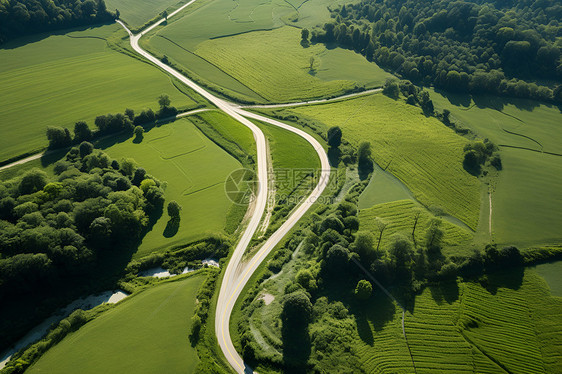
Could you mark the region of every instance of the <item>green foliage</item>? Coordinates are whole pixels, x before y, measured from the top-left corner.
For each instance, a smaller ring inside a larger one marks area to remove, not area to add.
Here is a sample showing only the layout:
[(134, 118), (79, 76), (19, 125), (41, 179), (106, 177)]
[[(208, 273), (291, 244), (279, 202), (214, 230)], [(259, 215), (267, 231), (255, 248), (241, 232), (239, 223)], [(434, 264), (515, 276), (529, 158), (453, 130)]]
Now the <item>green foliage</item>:
[(342, 132), (340, 127), (338, 126), (333, 126), (328, 129), (327, 134), (327, 142), (330, 147), (336, 147), (336, 148), (340, 146), (342, 137)]
[(83, 25), (88, 25), (109, 22), (113, 19), (113, 15), (106, 10), (106, 6), (103, 0), (94, 1), (92, 0), (80, 1), (76, 0), (72, 1), (61, 1), (55, 0), (48, 5), (27, 0), (10, 1), (0, 1), (0, 44), (5, 42), (10, 39), (24, 35), (47, 31), (56, 30)]
[(49, 142), (49, 148), (51, 149), (64, 148), (70, 146), (72, 142), (72, 138), (68, 129), (60, 127), (53, 127), (49, 126), (51, 127), (47, 127), (46, 135)]
[(382, 66), (395, 70), (402, 76), (422, 84), (431, 84), (452, 91), (478, 93), (483, 92), (550, 101), (560, 99), (553, 94), (552, 86), (539, 86), (531, 82), (543, 78), (560, 82), (562, 78), (561, 50), (557, 38), (559, 31), (560, 8), (554, 0), (546, 0), (540, 3), (522, 2), (509, 3), (493, 1), (484, 1), (479, 3), (430, 1), (420, 3), (410, 0), (403, 2), (392, 1), (381, 4), (372, 0), (364, 1), (332, 9), (333, 20), (325, 24), (321, 30), (313, 30), (311, 40), (329, 43), (335, 42), (345, 48), (353, 49)]
[(356, 296), (358, 300), (363, 301), (368, 299), (371, 295), (373, 290), (370, 282), (366, 280), (360, 280), (357, 284), (357, 285), (354, 291), (354, 295)]

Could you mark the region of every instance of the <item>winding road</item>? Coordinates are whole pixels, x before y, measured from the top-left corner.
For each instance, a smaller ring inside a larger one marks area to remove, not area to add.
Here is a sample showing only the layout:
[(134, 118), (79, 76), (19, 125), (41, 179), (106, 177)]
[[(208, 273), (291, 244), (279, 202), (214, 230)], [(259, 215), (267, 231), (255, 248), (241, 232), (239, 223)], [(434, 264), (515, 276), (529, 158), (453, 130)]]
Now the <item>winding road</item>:
[[(231, 339), (229, 327), (231, 314), (236, 301), (247, 282), (261, 263), (274, 248), (316, 201), (322, 193), (329, 182), (330, 174), (330, 165), (325, 151), (319, 142), (309, 134), (284, 123), (256, 114), (245, 111), (240, 105), (228, 102), (212, 94), (182, 74), (150, 54), (139, 46), (139, 40), (142, 36), (162, 23), (164, 18), (134, 36), (122, 21), (117, 20), (129, 34), (131, 47), (139, 54), (158, 67), (173, 76), (205, 98), (224, 112), (247, 127), (252, 131), (257, 147), (257, 166), (258, 188), (253, 206), (253, 213), (235, 248), (226, 268), (219, 293), (217, 304), (215, 324), (215, 331), (220, 347), (229, 363), (237, 373), (253, 372), (245, 363), (234, 347)], [(259, 128), (247, 118), (265, 122), (292, 132), (300, 136), (310, 143), (316, 151), (321, 162), (321, 173), (318, 184), (308, 197), (296, 208), (279, 229), (274, 232), (247, 264), (241, 262), (243, 255), (258, 227), (266, 207), (268, 191), (267, 158), (267, 152), (265, 136)], [(167, 16), (170, 18), (197, 0), (192, 0)]]

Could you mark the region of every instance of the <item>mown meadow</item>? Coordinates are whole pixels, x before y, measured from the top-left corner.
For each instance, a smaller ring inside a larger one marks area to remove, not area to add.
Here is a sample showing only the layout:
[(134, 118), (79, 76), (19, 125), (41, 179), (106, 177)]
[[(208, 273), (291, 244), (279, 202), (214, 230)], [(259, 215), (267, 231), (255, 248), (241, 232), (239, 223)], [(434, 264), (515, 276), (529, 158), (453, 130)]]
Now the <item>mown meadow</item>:
[(109, 372), (132, 373), (177, 372), (194, 373), (198, 360), (196, 350), (191, 346), (187, 337), (190, 327), (190, 320), (196, 305), (196, 296), (198, 289), (205, 279), (203, 273), (157, 285), (131, 296), (120, 303), (114, 308), (104, 313), (77, 331), (70, 334), (35, 363), (27, 372), (32, 373), (69, 373), (73, 372), (90, 373)]
[(562, 182), (562, 156), (559, 155), (562, 142), (560, 127), (561, 112), (559, 108), (533, 101), (518, 99), (504, 99), (488, 96), (446, 95), (432, 91), (431, 95), (437, 110), (449, 109), (451, 113), (451, 118), (460, 126), (472, 130), (480, 136), (488, 138), (500, 147), (503, 169), (495, 180), (491, 180), (492, 202), (492, 232), (494, 240), (500, 243), (513, 243), (526, 246), (538, 243), (555, 243), (561, 240), (559, 225), (562, 220), (562, 211), (551, 207), (562, 205), (562, 193), (559, 187)]
[(108, 113), (121, 112), (128, 107), (138, 112), (147, 108), (157, 108), (157, 96), (167, 94), (178, 109), (196, 108), (205, 102), (194, 95), (188, 96), (183, 92), (190, 92), (155, 68), (110, 48), (105, 39), (117, 32), (125, 34), (116, 24), (82, 30), (47, 36), (21, 38), (3, 45), (0, 51), (0, 59), (3, 63), (0, 69), (0, 78), (4, 84), (0, 99), (3, 103), (0, 113), (5, 124), (0, 142), (0, 162), (24, 153), (43, 148), (47, 145), (45, 134), (46, 126), (63, 126), (72, 130), (74, 123), (83, 120), (92, 127), (96, 116)]

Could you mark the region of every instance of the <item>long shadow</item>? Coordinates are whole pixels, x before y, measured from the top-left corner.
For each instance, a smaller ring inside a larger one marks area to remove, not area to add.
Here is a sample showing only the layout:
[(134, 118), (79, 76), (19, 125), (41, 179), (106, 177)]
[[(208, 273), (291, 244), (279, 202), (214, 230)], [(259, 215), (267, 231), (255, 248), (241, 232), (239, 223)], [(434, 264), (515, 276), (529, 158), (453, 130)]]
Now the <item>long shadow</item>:
[(42, 167), (46, 167), (64, 158), (68, 152), (69, 149), (64, 148), (66, 149), (63, 149), (48, 151), (40, 158), (41, 165)]
[(0, 46), (0, 50), (7, 50), (16, 49), (23, 46), (41, 41), (51, 36), (56, 36), (65, 35), (72, 32), (77, 32), (84, 31), (101, 27), (105, 26), (113, 22), (109, 22), (107, 23), (99, 23), (97, 24), (80, 26), (50, 31), (42, 32), (35, 34), (25, 35), (9, 41), (1, 45)]
[(111, 147), (117, 144), (122, 143), (126, 141), (131, 138), (131, 135), (124, 132), (119, 133), (111, 134), (103, 137), (95, 141), (94, 140), (94, 144), (95, 148), (102, 149), (106, 149)]
[(450, 103), (455, 106), (459, 106), (467, 108), (469, 108), (471, 104), (471, 95), (469, 94), (453, 93), (445, 91), (441, 89), (435, 89), (435, 92), (445, 97), (449, 102)]
[(167, 224), (166, 228), (164, 229), (163, 236), (167, 238), (168, 238), (172, 237), (176, 235), (179, 229), (180, 224), (180, 220), (178, 219), (170, 219)]
[(481, 281), (481, 285), (489, 292), (494, 295), (496, 294), (499, 288), (508, 288), (514, 290), (518, 290), (522, 286), (524, 274), (524, 267), (520, 266), (518, 267), (510, 268), (503, 270), (499, 270), (494, 272), (490, 272), (485, 279), (485, 281)]
[(444, 280), (435, 285), (429, 287), (432, 297), (437, 304), (442, 304), (445, 302), (451, 304), (458, 300), (459, 296), (459, 289), (457, 281), (454, 279), (450, 280)]
[(285, 327), (282, 330), (283, 352), (283, 362), (287, 373), (303, 374), (308, 372), (307, 364), (311, 351), (311, 343), (307, 325), (303, 326)]

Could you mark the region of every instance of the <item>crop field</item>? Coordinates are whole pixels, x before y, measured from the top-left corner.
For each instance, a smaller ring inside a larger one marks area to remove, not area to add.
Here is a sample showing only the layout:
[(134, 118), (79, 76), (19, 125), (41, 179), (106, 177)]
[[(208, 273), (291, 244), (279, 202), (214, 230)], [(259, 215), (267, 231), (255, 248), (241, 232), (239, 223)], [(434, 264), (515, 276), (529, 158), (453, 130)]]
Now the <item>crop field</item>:
[[(165, 192), (166, 204), (173, 199), (182, 206), (179, 230), (173, 233), (168, 226), (168, 214), (164, 213), (144, 238), (135, 256), (140, 257), (151, 252), (199, 239), (210, 233), (222, 231), (225, 226), (227, 213), (232, 204), (224, 192), (224, 183), (229, 173), (241, 167), (240, 163), (200, 132), (189, 119), (182, 119), (147, 131), (141, 143), (135, 143), (132, 138), (111, 146), (104, 150), (114, 159), (131, 158), (159, 180), (168, 183)], [(103, 140), (99, 146), (105, 148)]]
[(105, 2), (109, 11), (114, 11), (114, 9), (118, 9), (120, 13), (120, 19), (128, 24), (128, 26), (132, 28), (136, 28), (141, 26), (148, 21), (162, 13), (165, 9), (170, 13), (187, 1), (175, 0), (123, 0), (107, 0)]
[(297, 108), (292, 110), (295, 114), (319, 120), (328, 126), (341, 126), (343, 133), (343, 137), (357, 147), (360, 142), (369, 141), (371, 145), (374, 161), (401, 180), (412, 192), (417, 200), (428, 207), (439, 206), (449, 214), (459, 219), (474, 229), (477, 225), (480, 206), (480, 181), (466, 172), (462, 167), (463, 149), (468, 140), (457, 135), (437, 120), (423, 116), (418, 108), (391, 99), (382, 95), (372, 95), (336, 103)]
[[(285, 26), (311, 27), (330, 18), (326, 6), (335, 4), (317, 0), (294, 4), (280, 1), (265, 3), (254, 0), (235, 2), (219, 0), (202, 6), (153, 34), (143, 43), (149, 50), (166, 55), (173, 62), (208, 82), (224, 88), (229, 92), (246, 100), (283, 102), (305, 98), (338, 95), (358, 84), (370, 87), (382, 85), (389, 74), (352, 51), (340, 49), (329, 49), (320, 44), (305, 47), (300, 44), (300, 32), (298, 28)], [(310, 57), (314, 57), (313, 70), (310, 69)], [(296, 12), (303, 15), (294, 22)]]
[[(450, 95), (449, 99), (433, 91), (432, 97), (438, 109), (446, 108), (450, 110), (455, 120), (463, 126), (471, 129), (482, 137), (487, 137), (500, 146), (503, 168), (499, 175), (492, 194), (493, 213), (492, 218), (492, 230), (495, 240), (500, 243), (514, 243), (522, 246), (539, 243), (555, 243), (561, 240), (560, 224), (562, 217), (561, 209), (551, 209), (562, 204), (562, 191), (559, 187), (562, 182), (562, 157), (541, 152), (561, 153), (562, 137), (560, 126), (562, 115), (558, 108), (526, 100), (505, 100), (487, 97), (476, 97), (472, 100), (462, 96)], [(513, 147), (521, 147), (529, 149), (518, 149)]]
[(562, 299), (550, 297), (543, 280), (532, 271), (513, 271), (507, 274), (495, 274), (491, 275), (490, 291), (475, 283), (464, 283), (444, 285), (427, 289), (416, 300), (413, 315), (408, 314), (406, 318), (405, 329), (418, 373), (432, 373), (437, 371), (456, 372), (500, 373), (508, 371), (514, 373), (554, 373), (560, 371), (560, 358), (562, 354), (562, 315), (559, 308), (562, 304)]
[(0, 115), (5, 123), (0, 141), (0, 161), (47, 146), (45, 131), (47, 126), (64, 126), (72, 130), (75, 122), (84, 120), (94, 129), (94, 118), (100, 114), (123, 112), (126, 107), (138, 111), (149, 107), (157, 109), (157, 97), (163, 93), (169, 95), (173, 105), (181, 109), (191, 108), (200, 105), (203, 101), (198, 103), (178, 90), (167, 76), (155, 68), (109, 48), (104, 40), (98, 39), (107, 37), (119, 30), (119, 25), (108, 25), (69, 33), (64, 35), (54, 35), (40, 39), (22, 39), (5, 44), (0, 51), (0, 79), (2, 83)]
[(185, 279), (168, 282), (148, 289), (125, 300), (120, 304), (69, 335), (49, 351), (26, 372), (33, 373), (97, 373), (104, 372), (137, 373), (178, 372), (193, 373), (198, 361), (196, 351), (190, 344), (188, 338), (191, 317), (196, 303), (196, 294), (205, 277), (200, 274)]
[[(378, 228), (376, 222), (377, 217), (388, 224), (383, 234), (380, 246), (383, 249), (389, 246), (393, 235), (399, 233), (411, 237), (414, 221), (414, 214), (419, 211), (421, 214), (415, 233), (416, 243), (424, 243), (426, 230), (429, 226), (430, 219), (435, 217), (424, 208), (412, 200), (401, 200), (377, 205), (367, 209), (361, 209), (359, 213), (360, 227), (359, 229), (371, 232), (375, 238), (378, 238)], [(445, 248), (443, 249), (444, 254), (467, 255), (465, 246), (472, 238), (472, 233), (468, 230), (444, 220), (441, 227), (444, 232), (443, 244)]]

